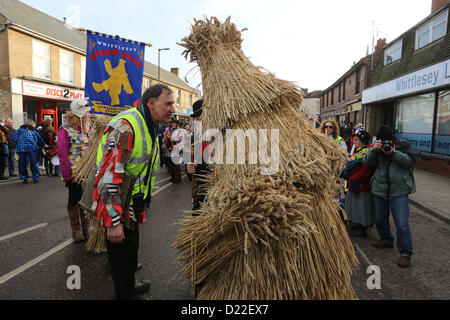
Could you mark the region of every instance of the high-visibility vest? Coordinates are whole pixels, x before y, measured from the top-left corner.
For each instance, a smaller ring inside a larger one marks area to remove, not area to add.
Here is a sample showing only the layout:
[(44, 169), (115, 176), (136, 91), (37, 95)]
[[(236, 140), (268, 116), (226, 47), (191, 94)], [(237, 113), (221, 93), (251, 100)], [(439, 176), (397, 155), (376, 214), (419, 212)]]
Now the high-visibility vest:
[(337, 136), (335, 139), (333, 136), (332, 140), (338, 143), (342, 141), (343, 140), (344, 140), (341, 136)]
[[(149, 174), (157, 170), (158, 166), (159, 152), (159, 144), (157, 138), (152, 151), (152, 139), (150, 134), (144, 117), (135, 107), (119, 114), (112, 119), (107, 127), (117, 128), (123, 119), (127, 120), (130, 124), (134, 132), (134, 144), (129, 161), (125, 167), (125, 174), (137, 178), (133, 188), (132, 195), (139, 193), (143, 193), (145, 199), (149, 193), (149, 180), (150, 180), (150, 194), (152, 193), (154, 186), (155, 178), (152, 174), (152, 178), (146, 181), (145, 177), (151, 165), (153, 165), (153, 170)], [(97, 169), (101, 168), (103, 157), (103, 149), (107, 141), (108, 132), (103, 136), (99, 145), (97, 153)], [(152, 158), (151, 162), (149, 161), (151, 156)], [(130, 206), (133, 200), (131, 200)]]

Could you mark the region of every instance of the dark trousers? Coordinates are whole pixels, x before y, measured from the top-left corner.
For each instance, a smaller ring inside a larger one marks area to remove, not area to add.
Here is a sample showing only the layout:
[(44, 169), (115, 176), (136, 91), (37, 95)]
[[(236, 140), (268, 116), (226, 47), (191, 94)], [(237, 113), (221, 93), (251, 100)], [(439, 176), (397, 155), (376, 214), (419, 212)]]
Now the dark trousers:
[(69, 197), (68, 198), (68, 207), (70, 207), (74, 206), (78, 204), (82, 197), (83, 190), (81, 185), (75, 182), (71, 181), (70, 181), (68, 185), (68, 193)]
[(181, 182), (181, 166), (174, 163), (173, 162), (171, 157), (166, 157), (166, 162), (171, 179), (172, 182), (179, 183)]
[(125, 227), (123, 228), (125, 237), (121, 243), (113, 243), (107, 240), (106, 239), (108, 260), (111, 267), (113, 281), (116, 299), (122, 300), (135, 299), (135, 292), (134, 288), (135, 284), (135, 274), (137, 266), (139, 242), (139, 233), (137, 224), (135, 230), (131, 230)]
[(44, 162), (45, 170), (47, 175), (52, 175), (53, 169), (53, 165), (49, 156), (48, 155), (44, 155)]
[(4, 172), (6, 167), (5, 162), (7, 158), (7, 156), (4, 151), (3, 146), (3, 144), (0, 144), (0, 177), (2, 177), (4, 176)]

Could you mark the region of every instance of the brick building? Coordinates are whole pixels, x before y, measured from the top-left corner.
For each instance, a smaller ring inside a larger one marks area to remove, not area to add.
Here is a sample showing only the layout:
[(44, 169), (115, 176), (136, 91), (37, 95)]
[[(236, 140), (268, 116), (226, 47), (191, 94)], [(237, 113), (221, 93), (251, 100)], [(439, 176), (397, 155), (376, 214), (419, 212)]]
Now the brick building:
[[(84, 97), (84, 88), (86, 55), (86, 34), (76, 30), (62, 21), (54, 18), (17, 0), (0, 0), (0, 115), (13, 119), (14, 128), (20, 126), (27, 119), (33, 119), (37, 124), (49, 117), (53, 119), (55, 128), (62, 124), (62, 114), (69, 109), (71, 99)], [(191, 109), (192, 103), (198, 98), (198, 92), (179, 77), (177, 68), (173, 68), (171, 72), (160, 68), (160, 81), (168, 86), (173, 90), (176, 101), (176, 116), (181, 117), (187, 117)], [(158, 82), (158, 67), (146, 60), (144, 70), (143, 89)]]
[(301, 111), (302, 111), (306, 112), (309, 117), (311, 117), (314, 124), (319, 121), (320, 113), (320, 97), (322, 93), (322, 91), (318, 90), (310, 92), (308, 92), (308, 89), (302, 89), (303, 93), (304, 91), (304, 96), (300, 107)]
[(361, 101), (362, 97), (361, 93), (368, 85), (368, 80), (371, 75), (372, 57), (375, 65), (382, 48), (386, 42), (386, 39), (378, 39), (373, 57), (369, 55), (354, 63), (351, 68), (329, 87), (323, 91), (320, 97), (320, 121), (332, 119), (337, 121), (341, 127), (346, 123), (351, 122), (355, 124), (365, 122), (364, 112)]
[(417, 167), (445, 175), (450, 176), (449, 164), (450, 160), (450, 45), (449, 22), (450, 1), (433, 0), (431, 14), (417, 24), (384, 47), (367, 89), (363, 91), (362, 102), (366, 110), (366, 119), (368, 132), (373, 135), (381, 125), (386, 124), (394, 128), (397, 136), (410, 142), (416, 153)]

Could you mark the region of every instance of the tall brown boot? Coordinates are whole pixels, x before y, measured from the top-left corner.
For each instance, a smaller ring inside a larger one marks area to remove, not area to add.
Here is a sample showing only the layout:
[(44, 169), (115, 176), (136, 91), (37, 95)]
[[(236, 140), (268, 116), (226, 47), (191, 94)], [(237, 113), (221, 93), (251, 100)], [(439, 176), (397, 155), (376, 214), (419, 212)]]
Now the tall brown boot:
[(79, 242), (84, 241), (84, 238), (82, 233), (81, 232), (80, 217), (79, 219), (80, 214), (79, 207), (77, 204), (76, 206), (68, 207), (68, 213), (71, 227), (72, 231), (72, 235), (73, 239), (75, 242)]
[(82, 232), (83, 235), (85, 240), (88, 240), (90, 233), (89, 229), (90, 227), (90, 223), (88, 214), (90, 214), (84, 210), (80, 209), (81, 226)]

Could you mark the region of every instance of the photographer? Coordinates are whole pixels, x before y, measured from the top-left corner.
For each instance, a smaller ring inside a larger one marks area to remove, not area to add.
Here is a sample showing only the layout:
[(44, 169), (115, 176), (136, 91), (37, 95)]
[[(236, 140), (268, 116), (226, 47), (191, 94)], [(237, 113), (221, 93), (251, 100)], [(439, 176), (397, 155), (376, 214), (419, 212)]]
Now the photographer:
[(375, 171), (371, 180), (371, 192), (374, 196), (376, 211), (376, 227), (381, 240), (372, 245), (377, 248), (392, 248), (394, 239), (390, 232), (389, 217), (390, 208), (391, 209), (397, 232), (397, 248), (401, 256), (397, 261), (398, 265), (406, 268), (410, 266), (410, 258), (413, 254), (411, 233), (409, 223), (409, 202), (408, 195), (415, 192), (415, 185), (412, 171), (415, 160), (408, 141), (401, 141), (394, 137), (393, 130), (387, 126), (383, 126), (378, 129), (376, 136), (377, 139), (372, 150), (367, 153), (363, 158), (363, 164), (370, 167), (375, 166)]

